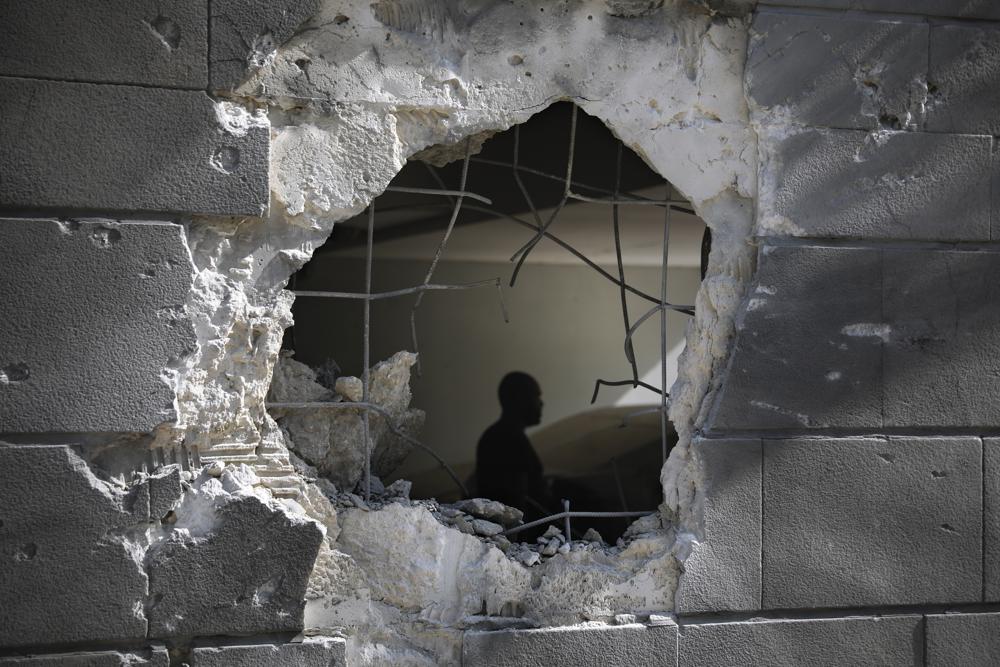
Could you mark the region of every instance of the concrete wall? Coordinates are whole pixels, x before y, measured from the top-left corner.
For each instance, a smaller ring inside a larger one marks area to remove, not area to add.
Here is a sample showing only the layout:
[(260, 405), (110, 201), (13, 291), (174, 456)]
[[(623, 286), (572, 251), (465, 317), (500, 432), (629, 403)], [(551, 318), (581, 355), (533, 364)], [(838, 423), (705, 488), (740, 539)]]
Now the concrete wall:
[[(669, 4), (617, 1), (487, 8), (482, 14), (403, 3), (229, 3), (115, 3), (100, 7), (42, 2), (6, 8), (0, 31), (0, 281), (5, 288), (0, 336), (0, 664), (47, 664), (420, 664), (993, 664), (997, 651), (998, 602), (997, 275), (999, 14), (992, 2), (875, 0), (782, 0), (709, 3), (717, 15)], [(480, 540), (439, 524), (426, 507), (345, 509), (293, 472), (263, 401), (291, 299), (280, 288), (339, 220), (359, 211), (417, 149), (519, 122), (548, 102), (565, 96), (601, 118), (685, 193), (718, 233), (710, 278), (701, 292), (673, 410), (683, 442), (664, 473), (668, 513), (681, 532), (654, 527), (614, 557), (585, 550), (529, 570)]]

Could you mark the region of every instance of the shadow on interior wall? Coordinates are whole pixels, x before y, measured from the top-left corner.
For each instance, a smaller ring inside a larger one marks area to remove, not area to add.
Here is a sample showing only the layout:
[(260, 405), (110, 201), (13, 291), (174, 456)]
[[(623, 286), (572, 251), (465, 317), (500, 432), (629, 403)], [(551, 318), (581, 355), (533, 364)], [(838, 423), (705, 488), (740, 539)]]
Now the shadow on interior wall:
[[(511, 367), (529, 368), (545, 388), (549, 427), (528, 435), (536, 441), (537, 459), (559, 477), (534, 501), (547, 511), (561, 511), (564, 497), (579, 511), (654, 511), (661, 500), (658, 472), (676, 436), (669, 423), (661, 423), (660, 387), (641, 381), (637, 368), (660, 367), (667, 339), (680, 340), (692, 307), (667, 302), (665, 228), (671, 227), (670, 297), (683, 304), (692, 304), (699, 284), (704, 226), (670, 186), (612, 136), (602, 123), (562, 103), (489, 140), (479, 152), (469, 144), (425, 157), (433, 162), (456, 160), (442, 166), (411, 160), (368, 213), (343, 224), (289, 285), (298, 295), (294, 308), (296, 326), (286, 332), (285, 347), (295, 350), (297, 361), (345, 375), (324, 382), (336, 398), (366, 402), (365, 367), (402, 349), (419, 349), (412, 407), (427, 413), (421, 436), (454, 471), (445, 473), (421, 452), (413, 451), (394, 475), (412, 479), (416, 496), (454, 499), (467, 493), (461, 483), (472, 477), (476, 440), (496, 416), (496, 384)], [(574, 522), (574, 532), (598, 525), (613, 540), (627, 522), (618, 519)], [(636, 389), (649, 392), (647, 404), (614, 408), (619, 393)], [(496, 496), (537, 516), (543, 510), (498, 489), (482, 495)], [(603, 382), (595, 409), (586, 406), (596, 377)], [(500, 305), (494, 294), (506, 282)], [(364, 257), (374, 257), (370, 277)], [(405, 392), (408, 403), (410, 376), (407, 371)], [(291, 449), (301, 455), (293, 434)]]

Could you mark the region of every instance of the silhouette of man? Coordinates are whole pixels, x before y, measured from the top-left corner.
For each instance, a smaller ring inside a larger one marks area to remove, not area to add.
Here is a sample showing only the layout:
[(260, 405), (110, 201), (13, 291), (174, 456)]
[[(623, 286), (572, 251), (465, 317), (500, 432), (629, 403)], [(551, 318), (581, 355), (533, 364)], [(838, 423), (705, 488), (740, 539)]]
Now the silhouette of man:
[[(543, 404), (540, 387), (533, 377), (525, 373), (516, 371), (507, 374), (500, 382), (498, 394), (502, 412), (499, 420), (486, 429), (479, 441), (477, 448), (476, 473), (479, 495), (523, 510), (527, 516), (539, 514), (536, 504), (549, 506), (549, 495), (543, 475), (542, 464), (525, 433), (525, 428), (540, 423)], [(528, 503), (529, 498), (535, 503)]]

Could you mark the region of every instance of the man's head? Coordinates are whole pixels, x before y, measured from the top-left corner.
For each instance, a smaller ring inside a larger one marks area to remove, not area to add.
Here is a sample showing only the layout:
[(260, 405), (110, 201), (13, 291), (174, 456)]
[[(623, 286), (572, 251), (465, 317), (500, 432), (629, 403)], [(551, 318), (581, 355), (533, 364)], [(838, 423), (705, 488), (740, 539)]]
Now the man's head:
[(504, 415), (515, 418), (526, 426), (536, 425), (540, 423), (543, 403), (541, 399), (541, 390), (536, 380), (526, 373), (516, 371), (508, 373), (501, 381), (498, 390), (498, 396)]

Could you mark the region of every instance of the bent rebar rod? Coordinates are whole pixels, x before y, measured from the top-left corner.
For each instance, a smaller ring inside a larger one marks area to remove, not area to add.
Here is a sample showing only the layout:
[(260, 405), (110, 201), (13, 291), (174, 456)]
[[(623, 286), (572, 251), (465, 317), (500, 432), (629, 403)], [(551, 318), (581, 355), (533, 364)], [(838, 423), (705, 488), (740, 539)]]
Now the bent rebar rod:
[(574, 511), (566, 512), (566, 511), (555, 514), (503, 531), (503, 535), (508, 536), (541, 525), (569, 517), (584, 518), (625, 518), (646, 516), (657, 513), (655, 509), (650, 511), (610, 512)]

